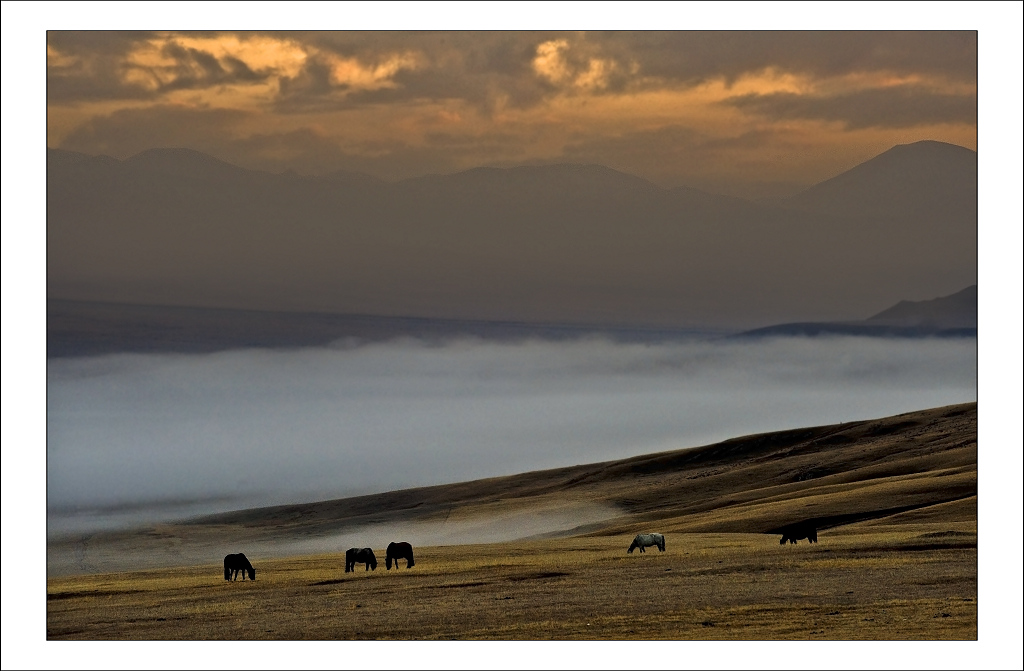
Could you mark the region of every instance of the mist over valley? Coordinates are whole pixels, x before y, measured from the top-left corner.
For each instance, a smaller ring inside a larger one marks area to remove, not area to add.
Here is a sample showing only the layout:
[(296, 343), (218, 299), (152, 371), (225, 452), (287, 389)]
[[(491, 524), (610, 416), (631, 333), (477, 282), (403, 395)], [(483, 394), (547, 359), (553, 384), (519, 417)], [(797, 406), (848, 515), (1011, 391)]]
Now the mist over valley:
[(434, 343), (407, 339), (323, 348), (231, 350), (206, 354), (128, 354), (50, 359), (47, 376), (47, 500), (52, 534), (121, 526), (223, 510), (333, 498), (587, 463), (706, 444), (750, 433), (869, 418), (924, 408), (976, 400), (976, 339), (786, 338), (746, 341), (695, 339), (658, 343), (623, 343), (595, 337), (563, 341), (495, 342), (472, 337)]

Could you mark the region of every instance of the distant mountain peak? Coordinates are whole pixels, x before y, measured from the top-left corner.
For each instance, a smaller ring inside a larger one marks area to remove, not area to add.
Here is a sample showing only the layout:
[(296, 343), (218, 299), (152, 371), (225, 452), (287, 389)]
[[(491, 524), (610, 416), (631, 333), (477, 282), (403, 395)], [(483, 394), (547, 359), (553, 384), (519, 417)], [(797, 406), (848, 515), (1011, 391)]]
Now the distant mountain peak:
[(955, 225), (977, 216), (977, 152), (964, 147), (937, 141), (926, 140), (894, 147), (832, 178), (815, 185), (784, 202), (786, 207), (836, 216), (880, 218), (913, 216), (925, 220), (950, 222)]
[(963, 328), (977, 327), (977, 285), (973, 285), (950, 295), (922, 301), (901, 301), (895, 305), (867, 319), (866, 323), (908, 327)]
[(892, 152), (914, 152), (918, 153), (929, 152), (945, 152), (963, 154), (977, 154), (975, 151), (963, 146), (935, 140), (921, 140), (915, 142), (895, 145), (890, 149), (878, 156), (883, 156)]

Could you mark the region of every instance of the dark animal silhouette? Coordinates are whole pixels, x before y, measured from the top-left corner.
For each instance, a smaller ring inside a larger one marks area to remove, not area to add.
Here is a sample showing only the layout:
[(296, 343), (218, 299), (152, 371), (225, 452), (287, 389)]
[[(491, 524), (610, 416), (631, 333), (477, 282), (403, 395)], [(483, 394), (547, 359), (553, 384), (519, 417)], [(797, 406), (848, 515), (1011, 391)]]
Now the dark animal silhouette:
[(245, 581), (245, 574), (248, 573), (250, 580), (256, 580), (256, 571), (244, 554), (240, 553), (236, 554), (229, 554), (224, 557), (224, 576), (225, 580), (235, 580), (240, 571), (242, 574), (242, 580)]
[(806, 539), (812, 543), (817, 543), (817, 534), (816, 527), (812, 524), (804, 523), (789, 526), (782, 529), (782, 537), (780, 541), (780, 545), (785, 545), (788, 540), (790, 544), (797, 544), (797, 540), (802, 539)]
[(412, 568), (414, 565), (413, 550), (411, 545), (406, 542), (393, 542), (388, 545), (386, 552), (386, 568), (390, 570), (393, 562), (396, 569), (398, 568), (398, 559), (407, 559), (407, 568)]
[(634, 549), (639, 548), (641, 553), (645, 552), (644, 547), (657, 546), (660, 551), (665, 551), (665, 539), (663, 535), (658, 533), (651, 533), (647, 534), (638, 534), (634, 539), (627, 552), (632, 553)]
[(346, 559), (345, 572), (349, 572), (354, 571), (354, 567), (356, 563), (365, 563), (365, 570), (375, 570), (377, 566), (377, 561), (374, 553), (371, 548), (350, 548), (346, 553)]

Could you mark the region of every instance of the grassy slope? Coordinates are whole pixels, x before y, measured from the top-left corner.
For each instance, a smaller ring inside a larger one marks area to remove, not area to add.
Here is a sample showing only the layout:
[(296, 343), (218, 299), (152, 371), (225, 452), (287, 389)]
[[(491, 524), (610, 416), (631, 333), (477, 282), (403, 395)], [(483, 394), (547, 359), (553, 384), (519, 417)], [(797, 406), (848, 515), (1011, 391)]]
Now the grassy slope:
[[(555, 501), (590, 501), (614, 504), (624, 515), (585, 531), (598, 534), (619, 534), (657, 524), (668, 530), (683, 531), (767, 533), (792, 522), (815, 518), (823, 528), (953, 501), (967, 501), (977, 494), (977, 411), (974, 403), (914, 412), (882, 419), (748, 436), (704, 447), (647, 455), (629, 459), (316, 503), (247, 510), (207, 517), (196, 524), (244, 528), (250, 533), (333, 530), (374, 521), (435, 519), (456, 510), (465, 517), (499, 508), (551, 505)], [(937, 508), (941, 515), (975, 519), (970, 507)]]

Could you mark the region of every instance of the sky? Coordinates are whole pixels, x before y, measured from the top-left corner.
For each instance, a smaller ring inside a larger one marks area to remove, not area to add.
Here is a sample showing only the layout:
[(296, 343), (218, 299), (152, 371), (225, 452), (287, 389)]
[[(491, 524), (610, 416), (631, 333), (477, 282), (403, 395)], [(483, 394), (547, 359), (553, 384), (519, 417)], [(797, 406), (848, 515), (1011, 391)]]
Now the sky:
[(46, 34), (46, 145), (123, 159), (151, 147), (189, 147), (246, 168), (317, 175), (342, 170), (365, 172), (389, 180), (489, 166), (547, 163), (596, 163), (641, 176), (665, 187), (689, 186), (747, 197), (787, 195), (837, 174), (896, 145), (929, 138), (977, 149), (977, 33), (972, 30), (895, 32), (586, 31), (116, 32), (55, 31)]

